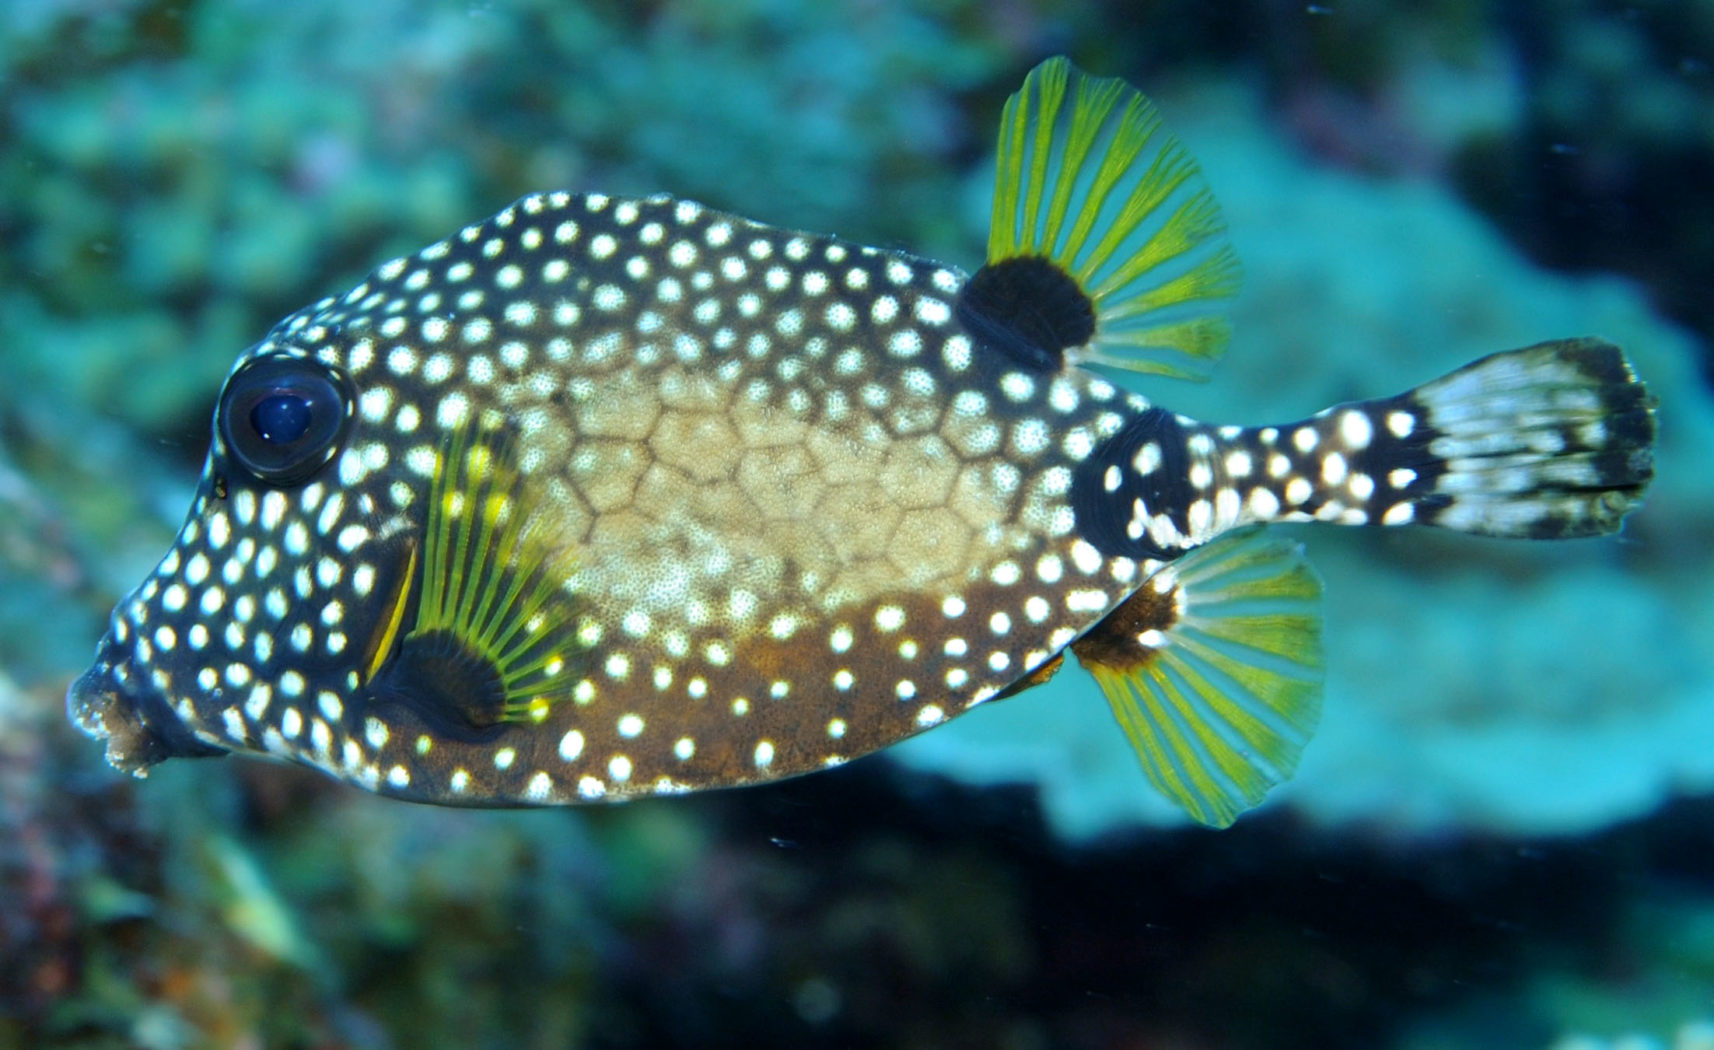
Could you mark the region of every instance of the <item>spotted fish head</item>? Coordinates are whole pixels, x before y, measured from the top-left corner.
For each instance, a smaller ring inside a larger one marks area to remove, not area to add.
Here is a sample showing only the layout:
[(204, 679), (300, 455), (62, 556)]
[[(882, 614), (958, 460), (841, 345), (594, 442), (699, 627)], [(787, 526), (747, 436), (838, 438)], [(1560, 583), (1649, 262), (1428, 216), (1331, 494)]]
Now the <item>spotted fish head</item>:
[(209, 456), (186, 520), (172, 548), (143, 583), (117, 605), (93, 666), (72, 686), (67, 699), (70, 715), (88, 733), (105, 739), (113, 765), (140, 774), (167, 757), (214, 754), (236, 749), (288, 752), (284, 729), (308, 741), (315, 728), (293, 715), (266, 737), (254, 729), (263, 711), (279, 702), (304, 710), (338, 721), (340, 700), (372, 665), (405, 596), (414, 549), (411, 512), (387, 497), (400, 472), (357, 409), (362, 392), (346, 369), (285, 339), (269, 338), (243, 355), (224, 385), (217, 407)]

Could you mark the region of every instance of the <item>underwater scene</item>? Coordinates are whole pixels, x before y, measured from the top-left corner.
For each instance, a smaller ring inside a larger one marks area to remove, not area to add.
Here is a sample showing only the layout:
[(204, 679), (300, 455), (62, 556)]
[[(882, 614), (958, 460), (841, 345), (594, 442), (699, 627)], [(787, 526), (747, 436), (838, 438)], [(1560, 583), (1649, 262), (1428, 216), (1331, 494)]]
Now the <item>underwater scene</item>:
[(1351, 3), (997, 0), (318, 0), (9, 0), (0, 25), (0, 1048), (802, 1047), (1039, 1050), (1714, 1050), (1714, 296), (1714, 6), (1700, 0)]

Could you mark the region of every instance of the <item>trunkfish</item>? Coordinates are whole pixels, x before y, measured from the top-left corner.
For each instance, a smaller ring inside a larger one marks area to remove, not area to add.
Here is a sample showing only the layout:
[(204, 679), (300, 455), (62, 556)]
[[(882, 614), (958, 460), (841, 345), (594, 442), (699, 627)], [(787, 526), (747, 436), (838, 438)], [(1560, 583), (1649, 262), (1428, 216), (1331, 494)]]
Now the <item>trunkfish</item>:
[(537, 193), (286, 318), (240, 356), (218, 397), (207, 464), (176, 545), (114, 612), (93, 666), (69, 688), (68, 713), (118, 768), (139, 775), (169, 757), (249, 752), (301, 762), (373, 792), (430, 804), (519, 806), (608, 801), (765, 782), (836, 766), (1049, 679), (1070, 650), (1093, 676), (1154, 786), (1202, 823), (1225, 826), (1293, 772), (1318, 720), (1323, 680), (1321, 585), (1298, 545), (1266, 531), (1274, 522), (1436, 526), (1470, 534), (1541, 539), (1613, 534), (1653, 475), (1654, 404), (1617, 347), (1592, 337), (1554, 341), (1491, 356), (1413, 389), (1270, 426), (1216, 425), (1176, 414), (1116, 385), (1102, 369), (1204, 379), (1225, 346), (1241, 271), (1199, 169), (1141, 94), (1053, 58), (1033, 71), (1003, 109), (988, 256), (973, 273), (906, 253), (776, 228), (675, 198)]

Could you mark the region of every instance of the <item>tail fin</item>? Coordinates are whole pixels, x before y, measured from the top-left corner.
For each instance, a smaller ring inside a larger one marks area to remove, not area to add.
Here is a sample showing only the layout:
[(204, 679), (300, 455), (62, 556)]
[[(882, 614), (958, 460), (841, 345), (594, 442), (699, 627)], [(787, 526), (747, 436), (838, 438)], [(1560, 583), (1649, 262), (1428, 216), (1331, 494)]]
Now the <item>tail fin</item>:
[(1637, 506), (1653, 474), (1654, 402), (1617, 347), (1597, 338), (1552, 341), (1491, 356), (1395, 397), (1341, 404), (1293, 424), (1250, 428), (1203, 425), (1155, 408), (1137, 417), (1080, 467), (1071, 490), (1082, 535), (1104, 553), (1137, 558), (1169, 558), (1235, 527), (1258, 522), (1322, 521), (1348, 525), (1425, 523), (1474, 534), (1542, 539), (1596, 536), (1617, 532), (1625, 515)]
[(1396, 397), (1337, 405), (1297, 424), (1244, 430), (1237, 438), (1221, 442), (1213, 466), (1255, 463), (1247, 478), (1216, 469), (1217, 481), (1246, 494), (1241, 511), (1220, 526), (1270, 520), (1318, 520), (1349, 524), (1431, 524), (1472, 534), (1542, 539), (1596, 536), (1616, 532), (1626, 514), (1636, 507), (1653, 474), (1654, 402), (1617, 347), (1597, 338), (1546, 342), (1489, 356)]
[(1395, 460), (1384, 472), (1402, 469), (1416, 473), (1411, 516), (1415, 520), (1473, 534), (1530, 538), (1566, 538), (1612, 534), (1637, 504), (1653, 475), (1654, 402), (1617, 347), (1600, 339), (1584, 338), (1548, 342), (1484, 358), (1378, 406), (1370, 415), (1399, 443), (1391, 450), (1375, 447), (1374, 452)]

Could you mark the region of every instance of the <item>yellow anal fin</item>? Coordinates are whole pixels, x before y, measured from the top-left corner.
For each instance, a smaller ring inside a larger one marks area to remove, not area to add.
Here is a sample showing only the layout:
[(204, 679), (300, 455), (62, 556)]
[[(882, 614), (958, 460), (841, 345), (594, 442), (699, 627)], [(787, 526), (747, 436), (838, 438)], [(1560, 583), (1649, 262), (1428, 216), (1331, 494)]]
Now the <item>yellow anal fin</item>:
[(1071, 646), (1080, 663), (1095, 677), (1138, 755), (1150, 781), (1200, 823), (1223, 828), (1260, 801), (1268, 790), (1291, 776), (1319, 720), (1323, 675), (1321, 584), (1298, 545), (1268, 536), (1257, 528), (1230, 532), (1166, 565), (1099, 624)]
[(1154, 105), (1120, 79), (1088, 77), (1061, 56), (1036, 66), (1004, 108), (998, 151), (997, 177), (987, 261), (989, 267), (1012, 258), (1043, 258), (1069, 275), (1093, 304), (1094, 333), (1076, 353), (1081, 361), (1186, 378), (1205, 378), (1227, 344), (1230, 330), (1223, 310), (1240, 286), (1240, 269), (1217, 205), (1193, 159), (1163, 123)]

